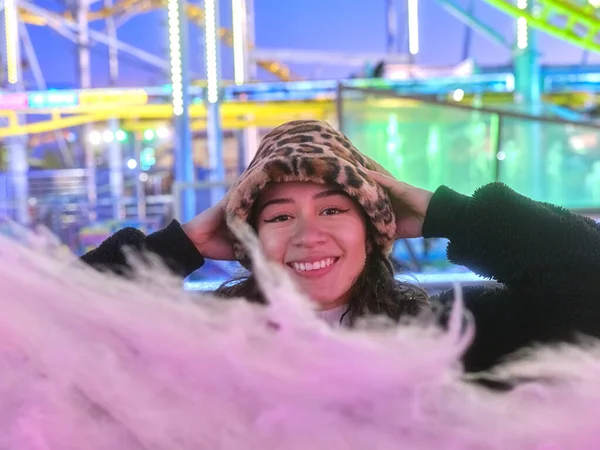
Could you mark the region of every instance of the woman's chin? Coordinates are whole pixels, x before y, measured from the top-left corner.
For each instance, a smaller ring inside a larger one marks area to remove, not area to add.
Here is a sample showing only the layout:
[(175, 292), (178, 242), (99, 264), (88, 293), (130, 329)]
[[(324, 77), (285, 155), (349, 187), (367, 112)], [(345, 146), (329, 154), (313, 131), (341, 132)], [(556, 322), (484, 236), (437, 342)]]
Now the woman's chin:
[(342, 305), (346, 303), (346, 301), (342, 299), (342, 295), (328, 296), (323, 296), (323, 291), (312, 292), (307, 292), (308, 297), (317, 305), (317, 310), (329, 310), (337, 307)]

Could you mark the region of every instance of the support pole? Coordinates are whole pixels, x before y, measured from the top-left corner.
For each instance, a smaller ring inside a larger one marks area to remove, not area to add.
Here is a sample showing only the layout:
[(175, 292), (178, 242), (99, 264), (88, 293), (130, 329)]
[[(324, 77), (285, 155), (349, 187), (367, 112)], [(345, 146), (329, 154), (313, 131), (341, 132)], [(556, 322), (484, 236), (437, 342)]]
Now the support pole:
[[(254, 5), (252, 0), (232, 0), (232, 28), (234, 39), (234, 63), (235, 81), (237, 85), (241, 85), (255, 79), (257, 75), (257, 67), (254, 59), (250, 58), (251, 51), (255, 44)], [(257, 127), (247, 127), (237, 132), (238, 148), (238, 168), (241, 173), (253, 158), (259, 143), (259, 132)], [(247, 116), (246, 119), (253, 119)]]
[(218, 35), (219, 23), (219, 0), (205, 0), (205, 45), (207, 80), (206, 100), (207, 104), (207, 133), (209, 164), (210, 182), (219, 183), (223, 185), (212, 185), (210, 195), (211, 205), (216, 204), (225, 195), (225, 168), (223, 150), (223, 139), (220, 114), (220, 72), (221, 66), (220, 43)]
[[(108, 43), (109, 63), (109, 83), (111, 87), (115, 87), (117, 84), (119, 75), (118, 52), (117, 43), (118, 45), (117, 32), (114, 16), (111, 15), (106, 18), (106, 32), (109, 39)], [(112, 9), (115, 0), (104, 0), (104, 7), (108, 10)]]
[[(108, 155), (109, 175), (110, 190), (112, 203), (112, 216), (114, 220), (120, 221), (126, 218), (125, 208), (123, 203), (124, 185), (124, 162), (121, 142), (114, 138), (108, 145), (107, 151)], [(115, 137), (120, 133), (117, 120), (112, 119), (108, 121), (109, 129)]]
[[(29, 197), (27, 140), (25, 136), (16, 136), (3, 139), (8, 157), (8, 170), (13, 192), (13, 217), (19, 223), (25, 226), (30, 225), (30, 220), (28, 201)], [(20, 93), (24, 90), (23, 86), (21, 68), (21, 55), (19, 41), (18, 16), (18, 0), (8, 0), (4, 2), (3, 15), (4, 33), (2, 33), (5, 52), (5, 79), (7, 83), (7, 90)]]
[[(87, 89), (92, 87), (90, 64), (89, 31), (88, 15), (89, 9), (89, 0), (78, 0), (76, 9), (77, 29), (78, 33), (77, 40), (78, 46), (77, 50), (78, 56), (78, 78), (81, 89)], [(95, 221), (97, 217), (96, 209), (97, 197), (96, 172), (95, 152), (94, 148), (89, 141), (89, 136), (91, 128), (88, 124), (82, 127), (83, 135), (80, 141), (84, 154), (85, 166), (87, 178), (86, 186), (87, 190), (88, 210), (88, 220), (91, 222)]]
[(196, 196), (192, 186), (194, 182), (194, 167), (192, 141), (189, 112), (189, 62), (187, 16), (185, 11), (186, 1), (182, 0), (168, 0), (170, 56), (172, 91), (173, 115), (175, 134), (174, 142), (175, 166), (175, 182), (180, 190), (175, 192), (182, 192), (173, 200), (178, 203), (175, 210), (180, 212), (179, 220), (185, 222), (193, 218), (196, 213)]
[(409, 53), (410, 63), (414, 65), (416, 56), (419, 52), (420, 48), (419, 37), (420, 32), (419, 29), (419, 0), (408, 0), (408, 6), (407, 10), (408, 14), (408, 39)]
[[(108, 122), (108, 128), (115, 137), (108, 144), (108, 154), (109, 170), (110, 188), (112, 204), (112, 215), (114, 220), (120, 221), (126, 218), (125, 208), (122, 201), (124, 192), (124, 163), (121, 139), (116, 138), (119, 131), (119, 121), (111, 118)], [(117, 40), (117, 31), (113, 16), (106, 17), (106, 32), (109, 39), (108, 43), (109, 61), (109, 85), (113, 87), (117, 86), (119, 74)], [(112, 9), (114, 2), (113, 0), (104, 0), (104, 7), (108, 10)], [(138, 196), (138, 203), (141, 201)], [(139, 157), (138, 159), (138, 168), (139, 166)], [(139, 179), (136, 183), (140, 183)]]
[[(471, 53), (472, 37), (473, 29), (467, 22), (465, 25), (465, 34), (463, 44), (463, 49), (462, 53), (461, 62), (466, 61), (470, 59)], [(475, 9), (475, 0), (470, 0), (468, 7), (468, 11), (467, 13), (469, 17), (473, 17)]]
[[(25, 23), (21, 22), (19, 25), (19, 30), (23, 52), (29, 65), (29, 69), (33, 76), (37, 89), (41, 91), (46, 91), (47, 87), (40, 64), (38, 60)], [(61, 132), (57, 131), (54, 131), (54, 135), (58, 146), (61, 157), (65, 166), (70, 168), (74, 166), (73, 159), (67, 144)]]
[[(517, 37), (516, 54), (514, 62), (515, 80), (515, 91), (516, 101), (521, 104), (525, 111), (529, 114), (536, 116), (540, 114), (541, 102), (541, 72), (537, 44), (537, 32), (529, 26), (525, 17), (518, 17), (517, 22)], [(541, 123), (536, 121), (524, 121), (519, 128), (522, 136), (520, 150), (528, 155), (528, 165), (527, 170), (529, 179), (528, 186), (519, 190), (526, 190), (526, 194), (536, 199), (541, 199), (543, 184), (542, 177), (544, 166), (540, 143)], [(535, 14), (536, 0), (516, 0), (518, 8), (523, 10), (530, 14)]]
[(398, 50), (398, 43), (397, 20), (397, 16), (396, 5), (395, 0), (386, 0), (386, 47), (388, 53), (396, 53)]
[(141, 178), (142, 170), (141, 157), (142, 147), (143, 143), (135, 136), (133, 144), (135, 159), (137, 163), (134, 172), (136, 177), (135, 181), (136, 191), (136, 206), (137, 220), (140, 222), (146, 220), (146, 200), (144, 183)]

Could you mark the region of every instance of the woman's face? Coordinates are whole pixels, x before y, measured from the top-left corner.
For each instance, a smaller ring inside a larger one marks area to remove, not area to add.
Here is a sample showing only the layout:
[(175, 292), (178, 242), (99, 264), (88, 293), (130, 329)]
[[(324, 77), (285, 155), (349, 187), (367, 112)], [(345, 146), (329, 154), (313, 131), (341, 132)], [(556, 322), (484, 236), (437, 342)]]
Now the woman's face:
[(256, 220), (259, 239), (267, 257), (287, 268), (305, 292), (324, 309), (330, 309), (345, 303), (351, 286), (364, 268), (366, 257), (366, 224), (359, 206), (337, 187), (305, 182), (274, 183), (262, 193), (257, 201)]

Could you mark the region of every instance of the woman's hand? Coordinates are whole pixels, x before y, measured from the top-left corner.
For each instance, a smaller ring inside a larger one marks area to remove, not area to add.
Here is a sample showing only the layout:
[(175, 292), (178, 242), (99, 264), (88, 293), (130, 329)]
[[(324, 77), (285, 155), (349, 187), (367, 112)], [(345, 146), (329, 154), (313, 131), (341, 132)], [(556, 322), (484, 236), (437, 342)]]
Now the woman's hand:
[(233, 245), (229, 231), (225, 221), (225, 208), (227, 197), (224, 197), (220, 202), (204, 211), (188, 222), (182, 225), (182, 229), (193, 243), (204, 258), (216, 260), (234, 260), (235, 256)]
[(422, 228), (426, 213), (433, 193), (429, 191), (418, 188), (399, 181), (383, 169), (383, 173), (369, 170), (369, 175), (388, 192), (396, 218), (396, 239), (422, 237)]

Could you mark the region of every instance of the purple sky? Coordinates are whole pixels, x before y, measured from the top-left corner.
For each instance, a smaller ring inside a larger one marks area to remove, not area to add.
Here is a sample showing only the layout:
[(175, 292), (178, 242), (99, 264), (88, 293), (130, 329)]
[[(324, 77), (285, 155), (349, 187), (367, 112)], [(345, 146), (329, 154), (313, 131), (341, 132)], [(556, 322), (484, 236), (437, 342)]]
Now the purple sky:
[[(296, 49), (347, 52), (383, 52), (385, 48), (385, 1), (379, 0), (255, 0), (257, 45), (261, 48), (278, 49)], [(417, 61), (422, 64), (445, 65), (458, 63), (461, 58), (465, 27), (434, 0), (420, 0), (421, 51)], [(30, 26), (30, 34), (46, 79), (50, 86), (70, 85), (76, 81), (75, 46), (50, 29)], [(165, 21), (167, 11), (155, 11), (133, 18), (119, 29), (119, 39), (161, 56), (166, 55), (167, 43)], [(156, 69), (125, 56), (120, 59), (120, 85), (139, 86), (165, 83), (168, 79)], [(548, 36), (540, 35), (540, 49), (544, 62), (555, 64), (579, 64), (583, 51)], [(510, 52), (473, 33), (472, 57), (481, 65), (500, 65), (510, 62)], [(481, 0), (476, 0), (476, 14), (511, 42), (514, 32), (514, 21), (486, 4)], [(103, 45), (95, 45), (92, 56), (93, 82), (95, 87), (106, 86), (108, 77), (107, 51)], [(317, 74), (326, 78), (344, 77), (352, 70), (346, 67), (319, 67), (305, 65), (293, 67), (294, 73), (309, 79)], [(203, 51), (200, 43), (202, 35), (194, 26), (190, 32), (191, 66), (200, 74), (203, 70)], [(224, 78), (232, 78), (232, 52), (224, 47), (222, 54)], [(231, 22), (230, 1), (221, 0), (221, 22), (225, 27)], [(58, 0), (36, 0), (37, 5), (56, 11), (62, 10)], [(405, 32), (402, 17), (405, 0), (396, 0), (398, 7), (400, 36)], [(470, 0), (454, 0), (465, 9)], [(600, 57), (591, 57), (589, 62), (600, 62)]]

